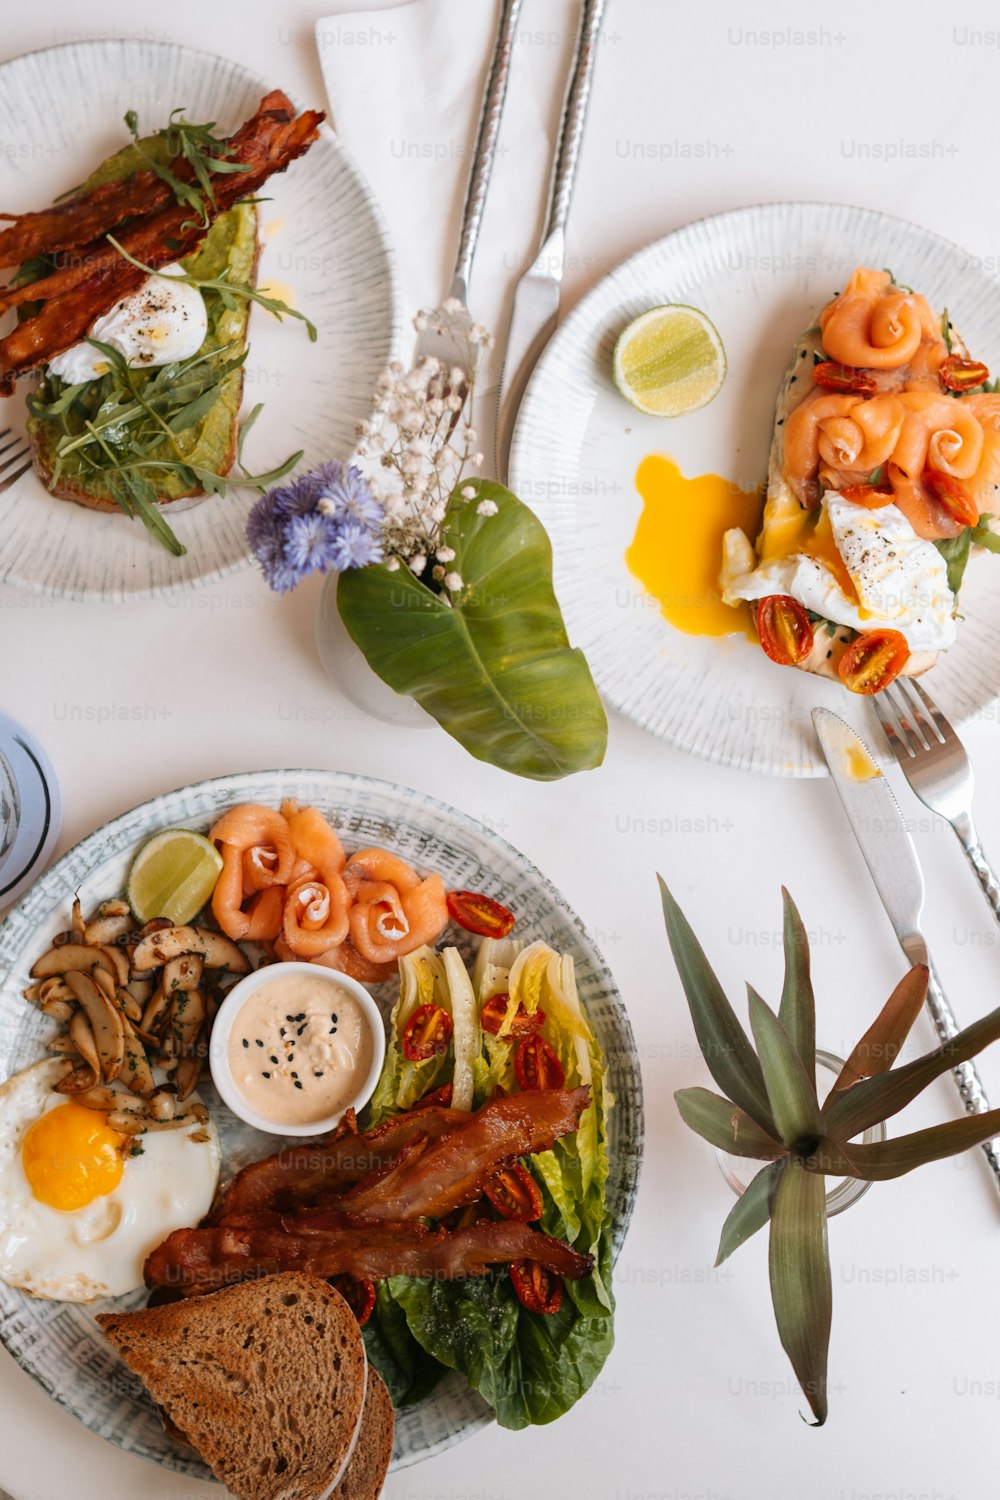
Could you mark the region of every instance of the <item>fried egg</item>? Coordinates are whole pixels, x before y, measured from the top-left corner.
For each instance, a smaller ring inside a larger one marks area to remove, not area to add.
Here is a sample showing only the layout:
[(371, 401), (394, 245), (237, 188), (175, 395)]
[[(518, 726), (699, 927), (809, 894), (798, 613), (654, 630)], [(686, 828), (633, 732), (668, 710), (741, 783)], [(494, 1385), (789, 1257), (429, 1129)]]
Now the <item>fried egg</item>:
[[(94, 322), (87, 335), (117, 350), (130, 366), (155, 367), (187, 359), (197, 353), (207, 333), (207, 314), (204, 298), (196, 287), (158, 275), (148, 277), (136, 291), (122, 299)], [(81, 341), (55, 357), (48, 363), (48, 370), (69, 385), (91, 380), (107, 372), (108, 362), (101, 352), (86, 341)], [(166, 275), (184, 274), (183, 267), (177, 262), (161, 268)]]
[[(106, 1116), (52, 1090), (66, 1069), (63, 1060), (51, 1057), (21, 1071), (0, 1087), (0, 1279), (37, 1297), (77, 1302), (121, 1295), (142, 1286), (146, 1255), (175, 1229), (198, 1223), (210, 1208), (219, 1175), (220, 1151), (214, 1125), (196, 1122), (171, 1130), (147, 1132), (138, 1138), (141, 1153), (122, 1156), (123, 1136), (108, 1127)], [(193, 1140), (195, 1132), (206, 1132), (208, 1140)]]
[[(912, 652), (944, 650), (955, 641), (954, 596), (948, 585), (946, 561), (934, 543), (920, 538), (894, 503), (870, 510), (829, 490), (822, 497), (822, 510), (807, 524), (788, 537), (788, 551), (765, 556), (759, 564), (744, 532), (732, 531), (726, 534), (721, 578), (722, 596), (727, 605), (781, 593), (792, 597), (807, 609), (831, 621), (863, 632), (889, 627), (904, 635)], [(816, 535), (823, 538), (821, 546), (814, 543)]]

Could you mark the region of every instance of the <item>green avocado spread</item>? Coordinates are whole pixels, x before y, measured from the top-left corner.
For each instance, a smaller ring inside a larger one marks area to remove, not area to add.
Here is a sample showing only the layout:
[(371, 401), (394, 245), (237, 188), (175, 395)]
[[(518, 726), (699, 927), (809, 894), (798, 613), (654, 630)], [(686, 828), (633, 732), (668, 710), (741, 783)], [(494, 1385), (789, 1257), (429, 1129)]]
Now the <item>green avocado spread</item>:
[[(177, 467), (155, 468), (157, 457), (220, 474), (226, 473), (233, 463), (235, 422), (242, 396), (242, 369), (232, 369), (222, 380), (208, 409), (195, 421), (170, 434), (137, 437), (135, 452), (126, 447), (118, 452), (119, 460), (142, 459), (144, 475), (161, 501), (204, 492), (200, 485), (193, 485), (191, 472)], [(32, 399), (28, 428), (44, 473), (50, 477), (56, 468), (59, 443), (82, 434), (112, 400), (122, 397), (121, 376), (113, 370), (88, 382), (67, 405), (63, 383), (45, 373)], [(225, 274), (234, 282), (253, 283), (257, 254), (257, 214), (252, 203), (239, 203), (216, 218), (196, 250), (180, 262), (186, 272), (200, 279), (216, 279)], [(233, 305), (227, 307), (218, 291), (203, 289), (209, 327), (198, 356), (229, 347), (220, 359), (229, 362), (244, 352), (250, 303), (244, 298), (227, 298)], [(58, 462), (58, 480), (97, 500), (119, 504), (114, 469), (95, 465), (83, 449), (65, 454)], [(136, 145), (129, 145), (105, 161), (84, 184), (85, 189), (132, 175), (144, 165)], [(162, 371), (163, 367), (131, 367), (127, 375), (138, 399)], [(165, 157), (164, 138), (155, 135), (138, 143), (147, 153)]]

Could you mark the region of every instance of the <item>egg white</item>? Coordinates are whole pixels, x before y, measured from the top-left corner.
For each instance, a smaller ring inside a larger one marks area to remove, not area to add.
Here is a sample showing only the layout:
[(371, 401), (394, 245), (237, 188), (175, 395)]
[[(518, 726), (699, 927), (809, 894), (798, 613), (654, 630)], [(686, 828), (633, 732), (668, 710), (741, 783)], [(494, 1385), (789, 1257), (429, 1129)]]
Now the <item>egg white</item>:
[[(76, 1211), (62, 1211), (36, 1200), (22, 1168), (21, 1149), (29, 1127), (44, 1114), (67, 1100), (51, 1090), (65, 1068), (60, 1058), (48, 1058), (16, 1074), (0, 1087), (0, 1280), (39, 1298), (79, 1302), (123, 1294), (143, 1286), (143, 1264), (150, 1251), (175, 1229), (196, 1224), (209, 1210), (218, 1180), (221, 1148), (212, 1122), (142, 1135), (142, 1154), (125, 1159), (122, 1178), (114, 1190)], [(207, 1131), (208, 1141), (191, 1140), (194, 1130)]]
[(892, 504), (871, 511), (828, 490), (821, 499), (828, 514), (834, 541), (858, 594), (858, 603), (848, 598), (832, 570), (821, 560), (800, 552), (758, 564), (743, 532), (726, 533), (721, 581), (723, 600), (728, 604), (787, 593), (809, 610), (837, 624), (863, 631), (889, 627), (903, 634), (912, 653), (947, 649), (955, 640), (955, 598), (947, 583), (947, 565), (936, 545), (918, 536), (899, 508)]
[[(130, 366), (150, 368), (190, 358), (198, 352), (207, 332), (207, 310), (200, 291), (184, 282), (168, 280), (165, 275), (149, 276), (137, 290), (119, 301), (91, 325), (88, 336), (116, 349)], [(48, 370), (69, 385), (91, 380), (108, 371), (107, 361), (100, 351), (84, 340), (55, 357), (48, 363)], [(177, 262), (161, 268), (166, 275), (183, 274), (183, 267)]]

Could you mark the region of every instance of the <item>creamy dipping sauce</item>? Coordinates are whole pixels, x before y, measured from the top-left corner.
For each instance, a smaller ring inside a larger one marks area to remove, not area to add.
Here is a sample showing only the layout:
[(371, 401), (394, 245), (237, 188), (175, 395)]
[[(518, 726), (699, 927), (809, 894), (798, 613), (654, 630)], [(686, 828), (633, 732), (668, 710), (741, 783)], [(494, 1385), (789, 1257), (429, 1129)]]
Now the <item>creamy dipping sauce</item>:
[(355, 997), (330, 977), (280, 973), (277, 967), (274, 977), (251, 992), (235, 1019), (229, 1038), (228, 1062), (236, 1088), (259, 1115), (276, 1123), (303, 1124), (325, 1120), (348, 1106), (357, 1095), (372, 1066), (374, 1051), (369, 1021)]

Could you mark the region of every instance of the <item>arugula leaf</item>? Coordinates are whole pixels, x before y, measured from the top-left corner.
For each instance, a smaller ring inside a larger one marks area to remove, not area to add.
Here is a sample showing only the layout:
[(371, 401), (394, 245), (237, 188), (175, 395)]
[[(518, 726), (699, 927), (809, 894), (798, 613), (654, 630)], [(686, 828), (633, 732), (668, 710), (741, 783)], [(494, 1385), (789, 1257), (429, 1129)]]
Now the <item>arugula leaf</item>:
[[(211, 134), (216, 122), (200, 125), (184, 120), (182, 108), (171, 111), (168, 125), (152, 138), (163, 141), (165, 149), (163, 153), (149, 152), (139, 135), (138, 116), (135, 110), (128, 110), (123, 119), (133, 139), (133, 147), (145, 166), (170, 188), (178, 203), (191, 209), (196, 216), (194, 221), (207, 229), (209, 222), (207, 203), (215, 209), (216, 201), (211, 174), (245, 173), (250, 170), (250, 164), (228, 161), (235, 148), (228, 142)], [(195, 181), (189, 182), (177, 177), (166, 162), (181, 157), (191, 167)]]
[(947, 563), (947, 583), (953, 594), (957, 596), (962, 584), (971, 549), (973, 528), (966, 527), (954, 538), (935, 539), (935, 545)]
[(318, 335), (317, 327), (301, 312), (278, 298), (268, 296), (246, 282), (232, 281), (225, 275), (215, 278), (201, 278), (185, 273), (166, 273), (161, 269), (154, 268), (132, 256), (110, 232), (104, 237), (130, 264), (150, 275), (158, 276), (165, 280), (181, 282), (198, 289), (217, 292), (224, 306), (229, 310), (236, 305), (236, 299), (244, 299), (259, 304), (281, 321), (285, 314), (304, 323), (311, 342), (316, 342)]

